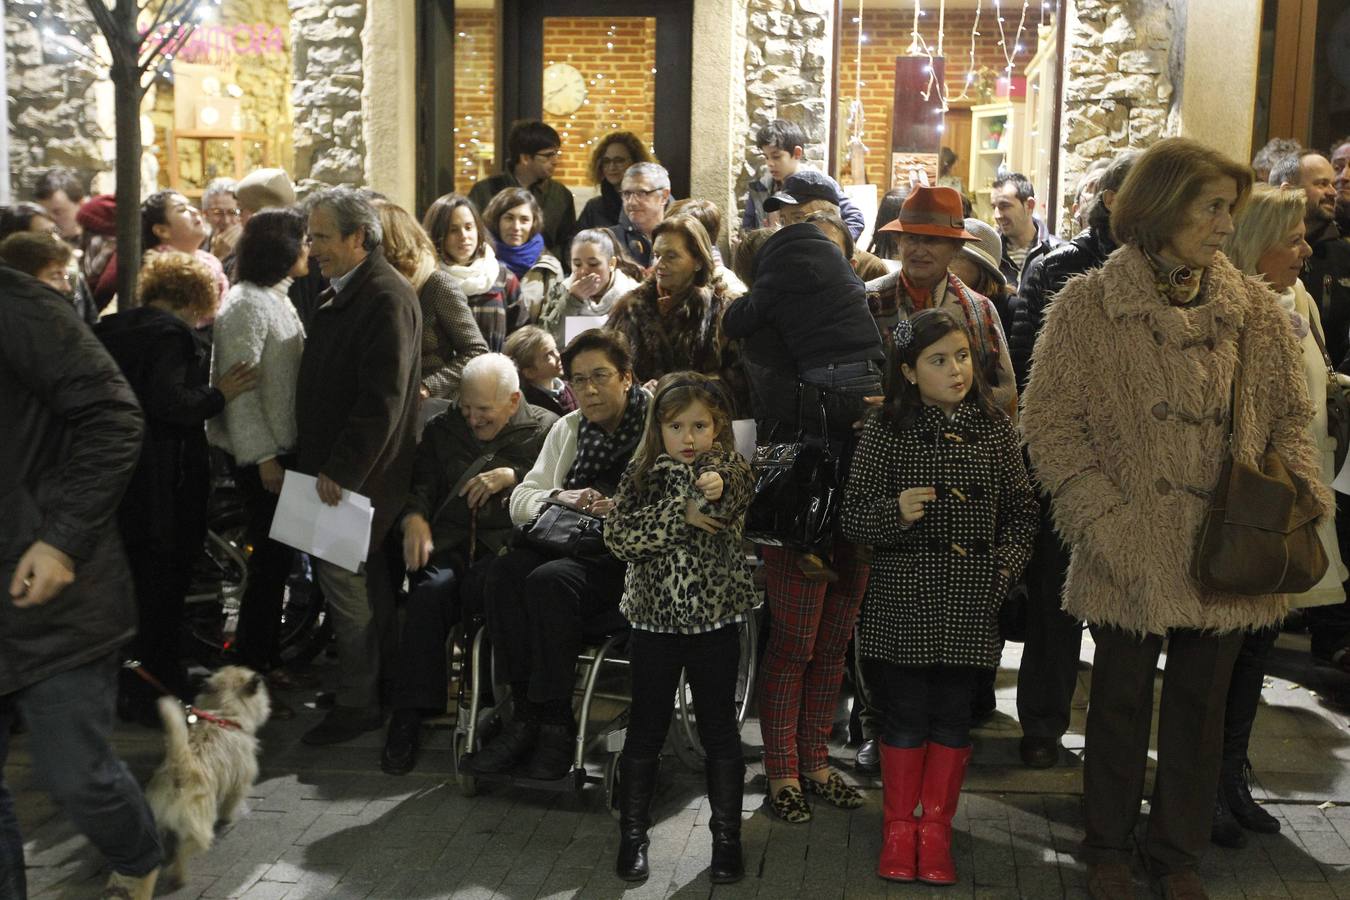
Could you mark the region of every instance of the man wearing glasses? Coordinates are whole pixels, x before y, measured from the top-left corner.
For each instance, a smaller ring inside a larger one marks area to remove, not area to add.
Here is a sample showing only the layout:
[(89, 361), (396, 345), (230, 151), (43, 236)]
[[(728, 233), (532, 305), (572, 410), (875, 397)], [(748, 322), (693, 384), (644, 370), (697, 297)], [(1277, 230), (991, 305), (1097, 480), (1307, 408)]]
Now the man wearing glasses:
[(569, 267), (571, 238), (576, 230), (576, 216), (573, 196), (569, 189), (551, 178), (561, 157), (561, 141), (557, 131), (542, 121), (517, 122), (508, 133), (505, 171), (476, 183), (469, 194), (469, 198), (480, 212), (484, 211), (494, 196), (506, 188), (525, 187), (535, 196), (543, 212), (543, 228), (541, 232), (548, 252), (561, 261), (565, 267)]
[(625, 172), (620, 192), (623, 209), (619, 224), (609, 229), (619, 247), (645, 270), (652, 265), (652, 232), (663, 219), (671, 198), (670, 181), (668, 171), (658, 163), (645, 162), (634, 164)]
[(213, 255), (222, 261), (231, 256), (241, 232), (240, 211), (237, 199), (237, 184), (234, 179), (222, 177), (212, 180), (204, 189), (201, 200), (201, 210), (211, 230), (206, 249)]

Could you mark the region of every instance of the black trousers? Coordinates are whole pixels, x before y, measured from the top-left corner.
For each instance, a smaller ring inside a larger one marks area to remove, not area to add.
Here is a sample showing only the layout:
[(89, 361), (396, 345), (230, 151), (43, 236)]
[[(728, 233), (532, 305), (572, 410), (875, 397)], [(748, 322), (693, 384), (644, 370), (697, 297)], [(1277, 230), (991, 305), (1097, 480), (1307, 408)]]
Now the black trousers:
[(987, 670), (966, 666), (902, 666), (873, 660), (869, 669), (879, 675), (886, 698), (881, 739), (887, 745), (899, 748), (914, 748), (930, 741), (952, 748), (962, 748), (970, 745), (971, 701), (979, 674)]
[(571, 700), (576, 660), (588, 630), (609, 630), (624, 625), (618, 606), (623, 590), (625, 565), (610, 556), (594, 559), (551, 559), (528, 549), (518, 548), (494, 559), (486, 576), (485, 611), (498, 677), (512, 684), (529, 683), (528, 700), (539, 704)]
[(1027, 589), (1026, 632), (1017, 684), (1017, 703), (1018, 717), (1024, 735), (1058, 740), (1068, 730), (1080, 656), (1082, 635), (1081, 623), (1063, 611), (1061, 601), (1071, 554), (1054, 530), (1048, 499), (1043, 493), (1040, 497), (1041, 525), (1026, 572)]
[(1243, 638), (1234, 665), (1226, 700), (1222, 758), (1225, 765), (1240, 766), (1246, 762), (1250, 738), (1261, 696), (1267, 662), (1280, 633), (1279, 625), (1248, 632)]
[(446, 644), (452, 630), (461, 619), (481, 611), (484, 579), (493, 558), (489, 557), (479, 561), (461, 575), (450, 565), (430, 565), (409, 576), (410, 588), (404, 606), (404, 619), (399, 643), (388, 667), (390, 705), (397, 709), (417, 709), (435, 713), (444, 713), (448, 705), (448, 677)]
[[(1162, 691), (1157, 742), (1157, 767), (1143, 852), (1154, 877), (1195, 868), (1209, 839), (1219, 771), (1226, 697), (1242, 633), (1217, 635), (1188, 630), (1174, 630), (1167, 635), (1168, 651)], [(1094, 626), (1092, 632), (1096, 644), (1087, 723), (1083, 802), (1085, 813), (1084, 859), (1090, 863), (1129, 863), (1132, 846), (1131, 837), (1142, 800), (1151, 726), (1156, 666), (1165, 637), (1153, 634), (1140, 637), (1112, 627)]]
[[(1327, 606), (1313, 607), (1304, 610), (1304, 618), (1307, 623), (1311, 639), (1311, 652), (1315, 658), (1329, 660), (1337, 651), (1350, 647), (1350, 598), (1341, 603)], [(1350, 558), (1350, 496), (1336, 492), (1336, 528), (1338, 541), (1343, 558)], [(1344, 584), (1350, 592), (1350, 579)]]
[(739, 662), (739, 638), (737, 626), (727, 626), (704, 634), (667, 634), (634, 629), (629, 641), (632, 681), (632, 705), (623, 754), (636, 759), (653, 759), (659, 756), (671, 723), (680, 672), (684, 671), (694, 699), (697, 731), (707, 758), (717, 760), (739, 760), (743, 756), (736, 719), (735, 694)]
[[(138, 619), (137, 632), (124, 653), (128, 659), (136, 659), (172, 693), (186, 700), (191, 699), (186, 669), (182, 660), (182, 635), (186, 594), (190, 585), (191, 563), (180, 548), (166, 552), (150, 545), (128, 543), (126, 549), (136, 594)], [(160, 691), (125, 669), (119, 677), (123, 693), (142, 701), (154, 701)]]
[[(287, 582), (295, 556), (295, 550), (268, 537), (279, 496), (263, 488), (256, 465), (240, 465), (235, 468), (235, 480), (243, 495), (247, 516), (247, 539), (252, 549), (249, 561), (249, 582), (241, 602), (236, 643), (241, 662), (257, 671), (266, 672), (281, 665), (280, 638), (283, 601)], [(294, 456), (282, 456), (277, 460), (285, 469), (295, 468)]]

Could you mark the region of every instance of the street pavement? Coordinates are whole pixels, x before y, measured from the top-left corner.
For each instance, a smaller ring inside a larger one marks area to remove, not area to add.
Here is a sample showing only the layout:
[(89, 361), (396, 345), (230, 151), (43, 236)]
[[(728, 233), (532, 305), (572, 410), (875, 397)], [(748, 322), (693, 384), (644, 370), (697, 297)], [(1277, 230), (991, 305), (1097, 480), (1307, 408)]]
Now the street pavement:
[[(865, 806), (850, 813), (819, 805), (809, 826), (786, 825), (766, 812), (757, 723), (751, 718), (742, 733), (750, 769), (743, 813), (747, 877), (737, 885), (712, 887), (708, 879), (710, 839), (700, 773), (673, 753), (664, 760), (651, 847), (652, 875), (646, 883), (631, 887), (611, 872), (619, 835), (600, 785), (561, 795), (482, 784), (476, 796), (465, 797), (455, 777), (449, 727), (428, 730), (422, 759), (412, 775), (384, 776), (377, 766), (383, 735), (374, 732), (339, 748), (306, 748), (298, 737), (322, 715), (299, 694), (281, 695), (298, 709), (293, 721), (271, 721), (263, 731), (262, 773), (240, 820), (221, 829), (214, 847), (195, 861), (188, 883), (165, 898), (483, 898), (870, 898), (874, 897), (1049, 898), (1086, 896), (1084, 867), (1075, 856), (1082, 837), (1081, 776), (1082, 732), (1092, 651), (1086, 638), (1073, 720), (1062, 765), (1051, 770), (1029, 771), (1018, 764), (1015, 683), (1020, 645), (1009, 644), (998, 679), (998, 712), (977, 734), (975, 754), (955, 822), (959, 885), (947, 888), (891, 884), (874, 876), (880, 841), (880, 784), (852, 770), (853, 749), (837, 742), (831, 754), (848, 779), (869, 789)], [(1350, 898), (1350, 716), (1350, 677), (1308, 664), (1306, 636), (1285, 634), (1275, 652), (1252, 745), (1257, 795), (1283, 824), (1279, 835), (1251, 837), (1246, 850), (1210, 849), (1200, 869), (1213, 898)], [(15, 738), (5, 776), (16, 794), (32, 897), (94, 898), (107, 874), (100, 859), (32, 782), (24, 737)], [(124, 725), (116, 733), (117, 748), (144, 781), (163, 755), (158, 732)], [(1149, 896), (1151, 887), (1136, 862), (1136, 896)], [(318, 663), (318, 673), (331, 681), (334, 663)], [(595, 757), (597, 775), (606, 757)]]

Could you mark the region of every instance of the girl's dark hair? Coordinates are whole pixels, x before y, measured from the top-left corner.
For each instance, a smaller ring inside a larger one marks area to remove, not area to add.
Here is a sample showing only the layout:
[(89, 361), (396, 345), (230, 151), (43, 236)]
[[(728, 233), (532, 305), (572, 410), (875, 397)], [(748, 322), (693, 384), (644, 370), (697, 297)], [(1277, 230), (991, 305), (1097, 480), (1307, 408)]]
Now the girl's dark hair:
[(487, 245), (485, 239), (486, 229), (481, 214), (472, 201), (460, 194), (450, 193), (440, 197), (431, 204), (424, 215), (422, 225), (435, 247), (438, 259), (452, 264), (456, 261), (447, 258), (444, 246), (449, 233), (452, 214), (459, 207), (469, 208), (475, 223), (478, 241), (470, 260), (477, 260), (485, 254)]
[(891, 345), (888, 362), (889, 376), (882, 414), (897, 431), (912, 427), (924, 405), (918, 387), (903, 376), (901, 364), (915, 368), (919, 358), (925, 349), (952, 333), (958, 332), (966, 336), (971, 349), (973, 386), (967, 396), (967, 402), (975, 402), (986, 416), (995, 421), (1006, 417), (991, 398), (987, 381), (978, 362), (972, 341), (963, 323), (946, 309), (927, 309), (908, 319), (914, 335), (904, 348)]
[(236, 267), (237, 280), (265, 287), (273, 285), (285, 278), (301, 255), (307, 226), (305, 217), (294, 209), (265, 209), (254, 214), (244, 226), (236, 251)]
[(576, 356), (586, 352), (597, 351), (604, 353), (621, 375), (632, 373), (632, 352), (628, 338), (622, 332), (598, 328), (584, 331), (574, 337), (561, 353), (565, 376), (570, 378), (572, 363)]
[(532, 224), (528, 241), (539, 234), (543, 226), (542, 210), (537, 200), (529, 190), (522, 188), (506, 188), (495, 195), (489, 203), (484, 213), (488, 228), (492, 235), (500, 241), (499, 221), (502, 216), (511, 209), (524, 205), (530, 208), (532, 215)]
[(167, 207), (171, 198), (181, 195), (179, 191), (171, 189), (167, 189), (153, 193), (141, 203), (141, 239), (142, 251), (149, 250), (163, 243), (154, 232), (154, 226), (167, 224)]
[(898, 259), (898, 233), (881, 231), (882, 226), (896, 220), (899, 216), (901, 209), (911, 190), (908, 186), (890, 189), (879, 201), (872, 239), (868, 251), (884, 259)]
[(644, 478), (664, 450), (660, 426), (679, 414), (694, 402), (701, 402), (712, 414), (717, 433), (714, 443), (726, 452), (735, 452), (735, 443), (731, 420), (732, 405), (720, 379), (692, 371), (680, 371), (667, 374), (660, 379), (648, 407), (644, 434), (632, 458), (631, 478), (636, 489), (642, 491)]
[(0, 206), (0, 241), (14, 233), (29, 232), (33, 218), (40, 217), (51, 220), (51, 215), (40, 205), (30, 202), (20, 202), (10, 206)]

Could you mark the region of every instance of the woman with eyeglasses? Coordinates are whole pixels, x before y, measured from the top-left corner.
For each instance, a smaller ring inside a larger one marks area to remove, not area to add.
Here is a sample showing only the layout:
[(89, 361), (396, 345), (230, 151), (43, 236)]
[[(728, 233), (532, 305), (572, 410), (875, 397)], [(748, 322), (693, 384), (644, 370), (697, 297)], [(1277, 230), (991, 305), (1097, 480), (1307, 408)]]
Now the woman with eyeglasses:
[(454, 193), (444, 195), (432, 203), (423, 217), (423, 225), (439, 255), (442, 269), (453, 278), (464, 295), (490, 352), (501, 352), (508, 334), (528, 321), (528, 314), (521, 301), (519, 278), (496, 256), (491, 238), (475, 205), (466, 197)]
[[(612, 556), (549, 558), (529, 548), (519, 546), (495, 560), (488, 574), (485, 590), (486, 617), (498, 679), (510, 684), (515, 713), (496, 737), (462, 763), (478, 775), (503, 774), (523, 765), (523, 774), (532, 779), (557, 780), (571, 772), (575, 729), (572, 701), (575, 662), (586, 632), (622, 627), (624, 620), (618, 609), (627, 567)], [(510, 495), (511, 518), (518, 526), (532, 521), (548, 500), (564, 503), (602, 517), (613, 508), (612, 496), (642, 436), (650, 396), (635, 380), (629, 343), (621, 333), (593, 328), (578, 335), (563, 351), (563, 364), (580, 408), (555, 422), (532, 469)]]
[(630, 131), (617, 131), (606, 135), (597, 142), (591, 157), (589, 171), (600, 192), (585, 204), (577, 223), (579, 230), (617, 226), (623, 209), (620, 191), (624, 174), (634, 163), (654, 161), (643, 141)]

